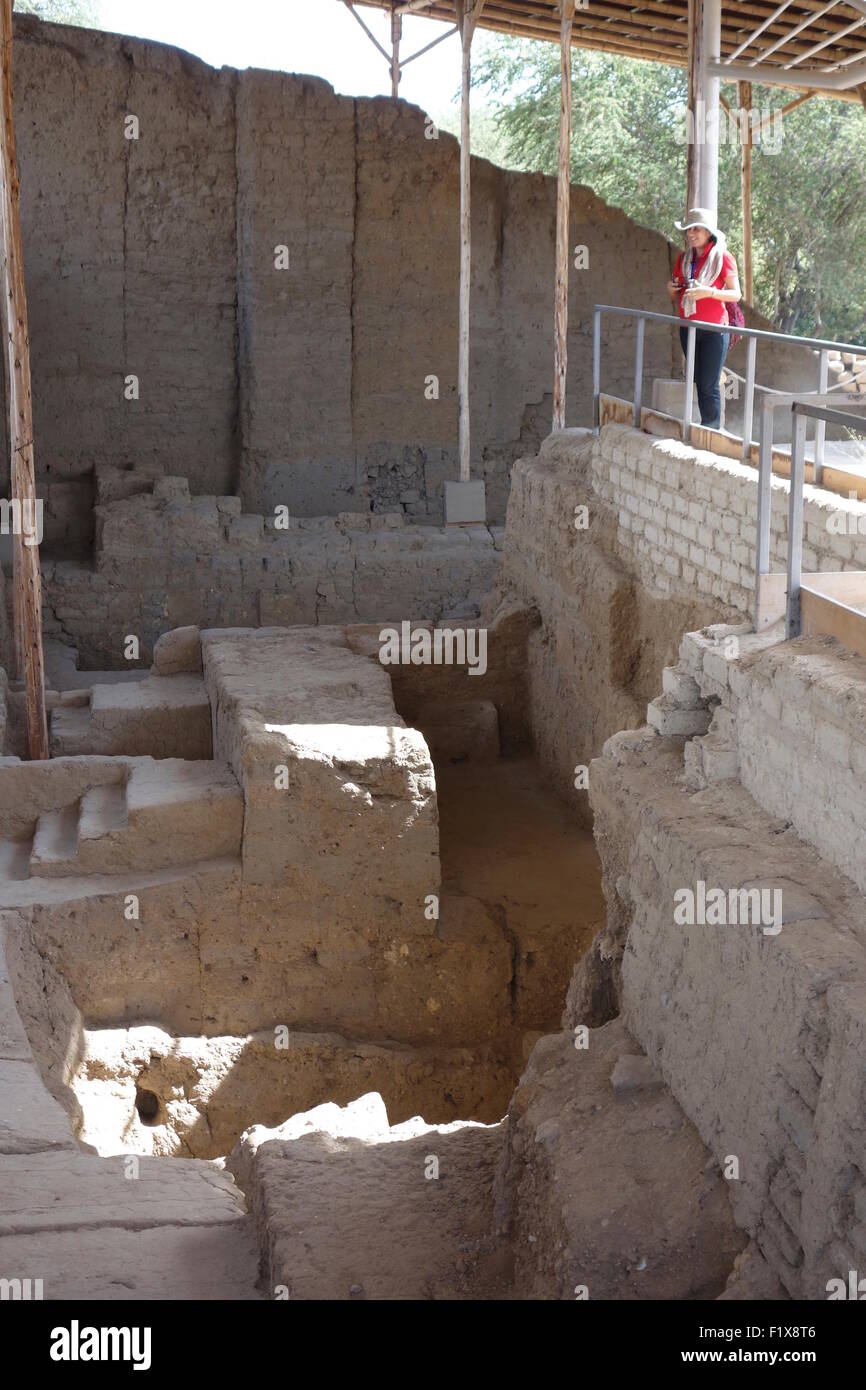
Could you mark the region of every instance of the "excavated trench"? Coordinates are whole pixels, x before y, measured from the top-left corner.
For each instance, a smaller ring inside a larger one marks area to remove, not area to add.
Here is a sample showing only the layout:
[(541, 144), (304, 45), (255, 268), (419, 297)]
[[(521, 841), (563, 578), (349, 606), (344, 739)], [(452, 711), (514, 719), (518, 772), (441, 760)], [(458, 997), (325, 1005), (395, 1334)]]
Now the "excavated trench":
[[(20, 1002), (44, 1076), (72, 1115), (77, 1137), (101, 1155), (128, 1153), (206, 1159), (226, 1157), (251, 1125), (272, 1127), (326, 1102), (344, 1106), (373, 1090), (381, 1094), (392, 1126), (421, 1115), (428, 1124), (500, 1121), (538, 1037), (559, 1029), (571, 975), (605, 917), (600, 871), (592, 836), (553, 788), (515, 711), (522, 702), (522, 642), (500, 641), (477, 699), (466, 700), (466, 674), (402, 668), (388, 673), (372, 657), (368, 630), (346, 630), (346, 639), (279, 630), (300, 649), (269, 651), (250, 630), (255, 657), (230, 651), (219, 691), (191, 671), (114, 685), (105, 673), (88, 704), (79, 689), (64, 697), (52, 730), (76, 795), (38, 819), (31, 843), (14, 839), (12, 903), (31, 915), (20, 939), (19, 979), (40, 976), (51, 983)], [(336, 782), (303, 786), (309, 762), (299, 762), (294, 795), (314, 832), (289, 876), (314, 875), (300, 908), (283, 894), (286, 871), (257, 864), (274, 835), (292, 845), (294, 831), (274, 822), (247, 764), (268, 757), (256, 743), (232, 776), (232, 744), (253, 685), (235, 690), (236, 671), (258, 665), (255, 728), (290, 730), (298, 717), (267, 725), (259, 684), (284, 708), (281, 673), (294, 659), (309, 664), (315, 689), (300, 691), (297, 708), (308, 719), (313, 699), (329, 702), (362, 744), (402, 717), (409, 745), (368, 771), (350, 749), (333, 763)], [(362, 852), (343, 867), (348, 813), (374, 820), (382, 805), (398, 808), (373, 834), (381, 871)], [(140, 918), (118, 924), (118, 887), (134, 893)], [(399, 799), (405, 776), (428, 787), (408, 809)], [(354, 891), (367, 916), (356, 923), (344, 905)], [(326, 843), (332, 883), (316, 877)], [(220, 747), (220, 718), (231, 707), (233, 724)], [(416, 902), (432, 920), (407, 924)], [(94, 789), (82, 753), (101, 779)]]
[(572, 813), (551, 788), (534, 756), (523, 748), (489, 763), (441, 756), (436, 761), (443, 894), (478, 898), (507, 942), (513, 970), (507, 983), (510, 1005), (504, 1026), (479, 1049), (386, 1044), (360, 1046), (335, 1034), (326, 1050), (319, 1034), (314, 1043), (300, 1033), (283, 1037), (267, 1031), (245, 1036), (178, 1037), (148, 1023), (125, 1029), (87, 1029), (82, 1059), (69, 1081), (81, 1110), (80, 1137), (102, 1153), (135, 1152), (210, 1159), (229, 1154), (243, 1131), (255, 1124), (276, 1127), (297, 1111), (330, 1101), (343, 1106), (370, 1089), (382, 1093), (392, 1125), (420, 1114), (433, 1124), (465, 1120), (493, 1123), (501, 1118), (534, 1043), (540, 1035), (558, 1029), (572, 970), (599, 928), (604, 909), (598, 862), (591, 834), (576, 824)]

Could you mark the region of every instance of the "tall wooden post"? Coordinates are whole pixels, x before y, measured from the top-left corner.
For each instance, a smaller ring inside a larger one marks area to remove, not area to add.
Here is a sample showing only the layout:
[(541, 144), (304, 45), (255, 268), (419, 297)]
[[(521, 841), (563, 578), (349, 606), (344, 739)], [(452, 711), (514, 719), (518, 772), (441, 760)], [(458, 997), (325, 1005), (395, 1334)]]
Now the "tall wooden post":
[(460, 165), (460, 272), (459, 297), (458, 388), (458, 440), (459, 482), (470, 481), (469, 335), (470, 278), (471, 274), (470, 90), (471, 76), (470, 52), (473, 34), (485, 0), (456, 0), (456, 13), (462, 48)]
[(570, 171), (572, 91), (571, 70), (571, 45), (574, 11), (574, 0), (561, 0), (561, 70), (555, 268), (553, 427), (554, 431), (565, 428), (565, 413), (567, 353), (569, 258)]
[(391, 14), (391, 36), (392, 48), (391, 67), (392, 97), (397, 100), (400, 75), (399, 53), (402, 33), (402, 16), (393, 8)]
[(16, 632), (16, 652), (25, 684), (29, 751), (32, 759), (46, 759), (49, 755), (45, 701), (41, 617), (41, 580), (38, 545), (25, 543), (36, 536), (23, 534), (23, 522), (37, 526), (28, 325), (19, 210), (19, 182), (15, 142), (12, 77), (12, 0), (0, 0), (0, 105), (3, 111), (0, 132), (0, 250), (2, 254), (3, 329), (6, 338), (11, 458), (10, 480), (12, 499), (21, 508), (13, 542), (14, 574), (14, 617)]
[[(740, 116), (742, 228), (743, 250), (743, 280), (746, 301), (753, 304), (753, 245), (751, 180), (752, 176), (752, 83), (741, 80), (738, 85), (738, 100)], [(741, 127), (745, 111), (745, 130)]]

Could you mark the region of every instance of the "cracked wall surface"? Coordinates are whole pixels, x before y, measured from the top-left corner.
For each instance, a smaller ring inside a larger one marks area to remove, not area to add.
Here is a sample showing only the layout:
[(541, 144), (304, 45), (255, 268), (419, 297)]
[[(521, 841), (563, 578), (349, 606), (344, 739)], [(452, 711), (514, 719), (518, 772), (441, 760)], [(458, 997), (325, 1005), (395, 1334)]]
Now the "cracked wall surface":
[[(78, 553), (91, 543), (94, 466), (107, 464), (186, 476), (194, 493), (238, 493), (251, 512), (286, 504), (297, 516), (400, 509), (409, 519), (440, 519), (443, 480), (456, 474), (456, 390), (459, 144), (445, 132), (432, 139), (424, 112), (404, 102), (340, 96), (316, 77), (214, 68), (166, 45), (16, 17), (14, 58), (25, 265), (30, 317), (37, 468), (49, 543)], [(538, 445), (550, 421), (555, 179), (503, 170), (476, 158), (473, 162), (472, 380), (473, 472), (487, 480), (489, 517), (503, 520), (512, 461)], [(664, 237), (640, 227), (582, 186), (571, 189), (572, 238), (590, 249), (590, 269), (571, 274), (569, 337), (569, 415), (589, 421), (591, 306), (596, 299), (628, 304), (638, 281), (645, 304), (665, 311), (672, 249)], [(604, 335), (604, 388), (624, 392), (632, 375), (633, 338), (629, 328)], [(671, 335), (649, 328), (646, 372), (669, 377), (678, 351)], [(139, 377), (139, 399), (125, 399), (126, 376)], [(129, 114), (140, 120), (138, 139), (124, 138)], [(785, 355), (775, 354), (784, 382), (793, 385)], [(276, 250), (286, 247), (289, 268), (275, 269)], [(426, 389), (438, 377), (438, 399)]]

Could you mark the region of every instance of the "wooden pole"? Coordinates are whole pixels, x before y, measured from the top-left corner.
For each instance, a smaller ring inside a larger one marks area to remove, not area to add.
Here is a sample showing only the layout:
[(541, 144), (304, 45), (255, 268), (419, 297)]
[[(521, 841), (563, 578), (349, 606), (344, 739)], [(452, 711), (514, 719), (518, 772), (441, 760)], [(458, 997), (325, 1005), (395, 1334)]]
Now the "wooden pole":
[(566, 392), (569, 258), (570, 168), (572, 92), (571, 69), (571, 45), (574, 11), (574, 0), (562, 0), (561, 19), (561, 73), (555, 267), (553, 426), (554, 431), (564, 429)]
[(458, 371), (458, 440), (459, 482), (470, 481), (469, 327), (471, 261), (470, 96), (471, 70), (470, 53), (473, 34), (485, 0), (456, 0), (456, 14), (462, 49), (460, 166), (460, 257)]
[[(752, 187), (752, 83), (740, 80), (738, 87), (740, 118), (742, 235), (743, 245), (743, 279), (746, 302), (750, 304), (754, 303), (753, 268)], [(742, 114), (745, 110), (745, 131), (742, 127)]]
[[(15, 142), (12, 77), (12, 0), (0, 0), (0, 103), (3, 117), (0, 132), (0, 248), (2, 259), (3, 328), (6, 336), (10, 431), (12, 500), (20, 505), (22, 522), (37, 526), (28, 325), (19, 211), (19, 181)], [(49, 755), (45, 701), (41, 617), (41, 580), (38, 545), (24, 543), (36, 536), (23, 534), (23, 524), (17, 525), (13, 540), (16, 649), (25, 685), (29, 751), (32, 759), (47, 759)]]
[(392, 98), (397, 99), (400, 76), (400, 69), (399, 56), (402, 31), (402, 17), (396, 10), (392, 10), (391, 19), (391, 29), (392, 49), (391, 66)]

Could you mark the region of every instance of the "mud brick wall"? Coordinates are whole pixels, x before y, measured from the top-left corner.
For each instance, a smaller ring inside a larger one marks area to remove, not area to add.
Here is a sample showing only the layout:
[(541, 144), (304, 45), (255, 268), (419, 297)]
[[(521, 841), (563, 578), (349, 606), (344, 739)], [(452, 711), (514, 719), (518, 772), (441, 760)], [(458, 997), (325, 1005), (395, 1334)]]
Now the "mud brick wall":
[[(25, 264), (31, 323), (37, 468), (50, 547), (86, 551), (92, 540), (93, 470), (101, 464), (184, 475), (195, 493), (241, 495), (246, 510), (266, 512), (283, 502), (298, 516), (400, 509), (413, 520), (441, 519), (443, 477), (455, 475), (459, 146), (445, 133), (431, 140), (424, 112), (403, 102), (339, 96), (319, 78), (213, 68), (176, 49), (136, 39), (47, 24), (16, 17), (15, 78)], [(507, 171), (476, 159), (473, 163), (472, 382), (473, 470), (487, 481), (489, 517), (504, 519), (511, 463), (538, 445), (550, 427), (555, 180)], [(665, 309), (672, 246), (582, 187), (572, 190), (572, 240), (589, 248), (589, 267), (570, 276), (569, 419), (590, 422), (592, 304), (599, 300)], [(604, 328), (604, 389), (625, 394), (632, 379), (633, 331), (623, 321)], [(680, 351), (666, 329), (651, 325), (647, 335), (646, 374), (670, 376)], [(125, 375), (139, 376), (140, 399), (124, 400)], [(125, 139), (126, 116), (139, 117), (139, 139)], [(425, 378), (439, 378), (439, 399), (425, 400)], [(275, 246), (289, 250), (289, 269), (275, 269)], [(795, 385), (783, 356), (779, 386)]]

